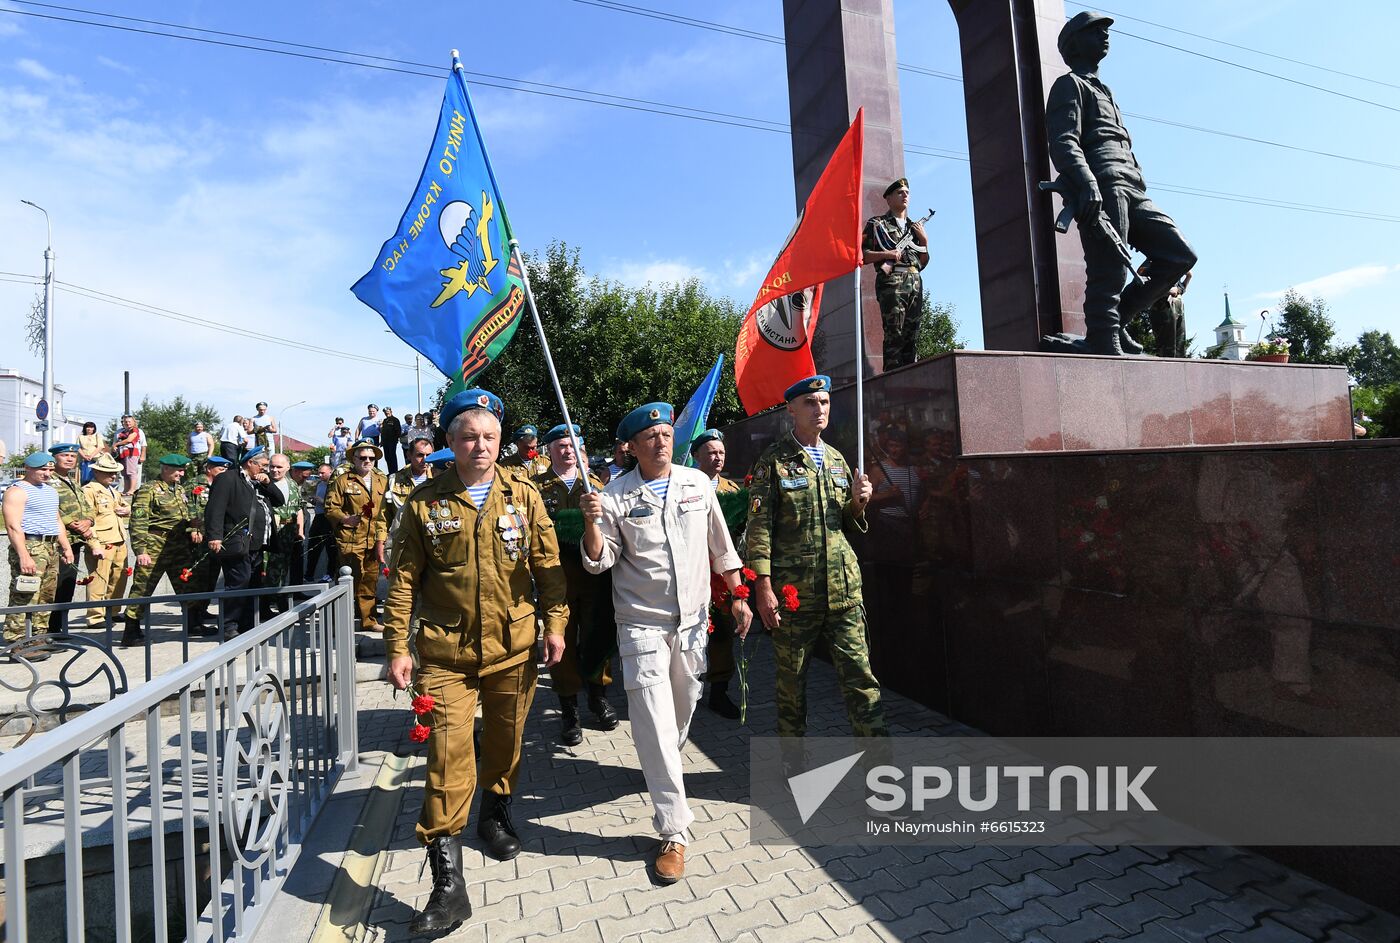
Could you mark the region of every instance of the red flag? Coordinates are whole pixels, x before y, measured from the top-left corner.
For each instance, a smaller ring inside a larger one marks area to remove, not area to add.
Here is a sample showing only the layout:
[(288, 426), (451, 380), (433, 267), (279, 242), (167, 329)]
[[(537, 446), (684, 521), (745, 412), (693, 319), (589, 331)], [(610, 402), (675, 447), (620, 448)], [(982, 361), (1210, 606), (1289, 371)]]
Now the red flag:
[(739, 332), (735, 354), (736, 383), (741, 402), (749, 416), (783, 401), (783, 392), (795, 382), (815, 373), (810, 341), (819, 313), (823, 282), (854, 271), (861, 265), (861, 181), (863, 161), (863, 108), (833, 153), (807, 200), (790, 235), (765, 280)]

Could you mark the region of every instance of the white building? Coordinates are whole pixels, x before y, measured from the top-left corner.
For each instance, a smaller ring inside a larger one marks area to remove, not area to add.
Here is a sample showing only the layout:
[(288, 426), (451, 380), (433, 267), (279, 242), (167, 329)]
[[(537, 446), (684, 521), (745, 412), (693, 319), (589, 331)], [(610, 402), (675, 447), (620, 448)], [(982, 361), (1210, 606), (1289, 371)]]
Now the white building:
[[(42, 438), (35, 410), (43, 395), (42, 381), (24, 375), (13, 369), (0, 367), (0, 435), (10, 456), (23, 454), (30, 445), (41, 448)], [(52, 424), (52, 442), (75, 442), (84, 421), (79, 417), (67, 416), (63, 410), (63, 387), (55, 385), (54, 390), (54, 402), (50, 404), (49, 420)]]
[(1233, 318), (1230, 312), (1228, 292), (1225, 292), (1225, 319), (1215, 330), (1217, 346), (1221, 349), (1221, 359), (1244, 361), (1251, 346), (1245, 339), (1245, 326)]

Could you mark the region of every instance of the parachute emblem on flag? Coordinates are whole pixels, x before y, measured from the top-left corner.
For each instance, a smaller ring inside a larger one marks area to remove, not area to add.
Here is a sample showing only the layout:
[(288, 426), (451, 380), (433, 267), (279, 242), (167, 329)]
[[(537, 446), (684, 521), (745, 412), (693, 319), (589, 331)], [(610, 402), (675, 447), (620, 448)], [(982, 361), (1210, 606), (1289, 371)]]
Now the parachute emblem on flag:
[(443, 206), (439, 216), (439, 230), (444, 243), (451, 252), (462, 260), (458, 266), (439, 270), (444, 279), (441, 291), (429, 307), (437, 308), (463, 290), (470, 298), (477, 289), (486, 289), (490, 295), (487, 278), (498, 263), (490, 241), (495, 208), (488, 194), (482, 191), (482, 211), (478, 215), (471, 204), (465, 201), (454, 201)]
[(760, 336), (769, 344), (782, 350), (797, 350), (807, 343), (811, 317), (812, 303), (815, 286), (776, 298), (764, 304), (755, 314), (755, 322)]

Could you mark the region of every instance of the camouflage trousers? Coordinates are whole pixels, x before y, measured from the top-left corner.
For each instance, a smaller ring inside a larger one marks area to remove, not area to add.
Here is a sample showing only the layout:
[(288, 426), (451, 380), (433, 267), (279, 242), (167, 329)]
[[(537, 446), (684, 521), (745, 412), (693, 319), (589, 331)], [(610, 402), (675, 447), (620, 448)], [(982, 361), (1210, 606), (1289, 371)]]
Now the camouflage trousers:
[[(196, 547), (186, 535), (176, 535), (157, 541), (146, 551), (153, 562), (146, 566), (136, 565), (130, 591), (133, 598), (154, 596), (162, 576), (168, 576), (173, 590), (176, 594), (183, 595), (198, 591), (194, 581), (194, 560)], [(143, 606), (130, 605), (125, 609), (125, 617), (139, 620)], [(202, 544), (198, 549), (201, 554), (205, 553)]]
[(273, 549), (267, 556), (267, 567), (266, 586), (280, 586), (289, 585), (294, 579), (299, 582), (302, 578), (302, 567), (298, 565), (301, 559), (302, 549), (302, 542), (297, 536), (295, 521), (281, 526), (274, 535)]
[[(32, 592), (16, 591), (14, 582), (21, 574), (19, 555), (12, 545), (8, 551), (10, 579), (8, 606), (15, 607), (51, 604), (55, 596), (61, 559), (60, 548), (56, 542), (46, 541), (26, 540), (26, 548), (36, 567), (36, 574), (41, 580), (40, 589)], [(24, 636), (26, 615), (22, 614), (10, 614), (5, 621), (3, 633), (5, 643), (17, 641)], [(49, 612), (32, 614), (32, 625), (34, 634), (47, 633), (49, 626)]]
[(797, 612), (783, 612), (780, 626), (773, 633), (776, 667), (777, 732), (779, 737), (801, 737), (805, 735), (807, 710), (806, 682), (813, 651), (819, 640), (825, 640), (838, 680), (854, 735), (860, 737), (888, 736), (880, 699), (880, 686), (870, 667), (863, 606), (831, 611), (823, 606), (810, 607), (805, 603)]
[(884, 367), (886, 371), (915, 362), (917, 339), (923, 308), (922, 278), (916, 267), (897, 267), (890, 275), (878, 274), (876, 280), (876, 296), (881, 312), (884, 331)]

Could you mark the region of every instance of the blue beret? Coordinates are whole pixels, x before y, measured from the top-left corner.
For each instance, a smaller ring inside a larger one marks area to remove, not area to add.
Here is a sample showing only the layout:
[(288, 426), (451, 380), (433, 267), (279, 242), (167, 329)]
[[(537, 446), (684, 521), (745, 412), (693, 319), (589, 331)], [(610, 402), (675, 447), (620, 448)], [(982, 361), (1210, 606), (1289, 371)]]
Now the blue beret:
[(581, 431), (579, 426), (575, 424), (568, 426), (561, 423), (551, 428), (545, 435), (542, 440), (541, 444), (547, 445), (554, 441), (563, 439), (569, 434), (570, 428), (574, 437), (581, 437)]
[(634, 436), (644, 430), (658, 424), (672, 424), (674, 420), (674, 410), (671, 405), (663, 402), (654, 402), (640, 406), (626, 415), (617, 428), (617, 437), (621, 440), (629, 440)]
[(59, 443), (51, 446), (48, 451), (52, 455), (56, 455), (68, 452), (78, 452), (79, 446), (74, 443)]
[(690, 446), (690, 451), (693, 453), (708, 442), (714, 441), (718, 441), (722, 442), (724, 437), (721, 431), (714, 428), (710, 428), (705, 430), (696, 436)]
[(256, 446), (240, 457), (239, 464), (242, 465), (255, 458), (260, 457), (266, 453), (265, 447), (261, 446)]
[(536, 426), (532, 424), (526, 424), (517, 428), (513, 434), (513, 438), (532, 437), (538, 437), (538, 430)]
[(786, 402), (790, 402), (797, 397), (811, 393), (824, 391), (829, 393), (832, 387), (832, 382), (830, 377), (826, 375), (816, 375), (799, 381), (791, 386), (785, 391), (784, 398)]
[(454, 454), (451, 449), (445, 448), (431, 453), (425, 458), (428, 464), (436, 466), (440, 466), (454, 459)]
[(224, 466), (230, 466), (233, 464), (229, 460), (221, 456), (212, 456), (207, 459), (205, 464), (209, 466), (223, 467)]
[(299, 461), (294, 463), (289, 467), (292, 469), (303, 469), (310, 470), (316, 468), (313, 463), (306, 461)]
[(495, 394), (480, 388), (473, 388), (457, 393), (444, 404), (440, 417), (440, 426), (445, 429), (449, 428), (453, 420), (463, 412), (473, 409), (488, 409), (499, 421), (503, 416), (503, 404)]
[(53, 464), (53, 457), (50, 452), (37, 451), (26, 456), (24, 460), (24, 466), (27, 468), (42, 468)]

